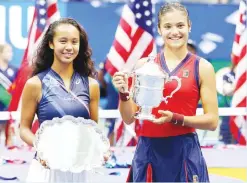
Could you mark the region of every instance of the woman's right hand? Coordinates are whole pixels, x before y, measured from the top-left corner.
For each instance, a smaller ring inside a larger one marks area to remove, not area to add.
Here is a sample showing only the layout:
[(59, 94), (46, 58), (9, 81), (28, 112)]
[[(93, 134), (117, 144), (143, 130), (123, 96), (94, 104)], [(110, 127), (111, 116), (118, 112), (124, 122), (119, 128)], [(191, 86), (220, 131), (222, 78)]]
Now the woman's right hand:
[(128, 75), (126, 73), (122, 72), (116, 72), (114, 75), (112, 80), (113, 84), (115, 87), (119, 92), (124, 93), (128, 92)]

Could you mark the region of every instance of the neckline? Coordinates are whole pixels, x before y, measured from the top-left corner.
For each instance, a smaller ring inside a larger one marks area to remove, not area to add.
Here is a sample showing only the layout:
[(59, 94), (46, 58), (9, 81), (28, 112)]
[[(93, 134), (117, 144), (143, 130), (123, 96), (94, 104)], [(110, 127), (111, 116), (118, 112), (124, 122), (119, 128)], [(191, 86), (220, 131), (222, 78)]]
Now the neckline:
[[(54, 70), (51, 68), (50, 69), (50, 70), (52, 73), (56, 78), (53, 78), (60, 83), (63, 87), (62, 88), (68, 92), (69, 92), (65, 85), (63, 80), (59, 74)], [(75, 76), (75, 72), (73, 72), (73, 73), (70, 80), (70, 85), (69, 90), (72, 91), (73, 85), (74, 81), (73, 83)]]
[(174, 75), (189, 59), (191, 55), (191, 53), (189, 52), (187, 53), (185, 57), (174, 69), (170, 71), (168, 67), (164, 56), (164, 52), (162, 51), (160, 55), (161, 55), (161, 65), (164, 70), (170, 75)]

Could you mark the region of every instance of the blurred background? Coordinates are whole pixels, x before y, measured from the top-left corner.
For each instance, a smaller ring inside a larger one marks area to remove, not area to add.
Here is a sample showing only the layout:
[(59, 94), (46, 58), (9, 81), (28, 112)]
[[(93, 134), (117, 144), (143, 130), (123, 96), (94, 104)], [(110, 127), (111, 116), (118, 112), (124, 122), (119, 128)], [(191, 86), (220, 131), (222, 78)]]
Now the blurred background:
[[(89, 42), (93, 52), (93, 59), (98, 72), (98, 80), (101, 88), (100, 111), (100, 118), (99, 125), (109, 138), (114, 156), (105, 167), (104, 175), (98, 175), (98, 180), (106, 180), (106, 182), (124, 182), (127, 176), (127, 172), (132, 158), (138, 136), (139, 124), (125, 125), (121, 119), (117, 110), (118, 106), (118, 94), (110, 81), (113, 71), (122, 69), (111, 64), (111, 49), (114, 45), (114, 40), (122, 38), (116, 36), (116, 31), (120, 24), (124, 8), (129, 1), (125, 0), (60, 0), (56, 1), (42, 0), (0, 0), (0, 111), (0, 166), (0, 181), (24, 181), (28, 168), (28, 164), (32, 158), (34, 150), (23, 143), (18, 136), (19, 119), (18, 106), (21, 91), (15, 88), (22, 88), (25, 81), (22, 69), (25, 64), (25, 52), (31, 52), (36, 43), (29, 39), (28, 35), (37, 26), (31, 23), (34, 16), (35, 4), (40, 3), (52, 4), (57, 3), (58, 9), (57, 13), (62, 17), (70, 17), (76, 19), (85, 29), (89, 37)], [(213, 132), (197, 130), (206, 160), (210, 168), (210, 174), (212, 182), (247, 182), (247, 175), (246, 140), (247, 136), (246, 107), (247, 88), (246, 75), (246, 67), (244, 73), (245, 79), (240, 81), (239, 64), (247, 67), (246, 47), (247, 43), (246, 30), (246, 1), (236, 0), (182, 0), (181, 2), (188, 9), (190, 18), (192, 22), (192, 29), (188, 43), (188, 49), (211, 62), (215, 68), (217, 84), (218, 100), (220, 111), (219, 128)], [(157, 13), (162, 5), (166, 2), (172, 2), (172, 0), (152, 0), (152, 21), (153, 37), (157, 50), (161, 49), (163, 42), (157, 32)], [(198, 114), (202, 111), (200, 102), (198, 108)], [(51, 21), (47, 14), (47, 24)], [(34, 123), (34, 131), (38, 125)], [(23, 81), (17, 82), (18, 77)], [(241, 45), (238, 40), (242, 40)], [(14, 173), (14, 169), (19, 171)]]

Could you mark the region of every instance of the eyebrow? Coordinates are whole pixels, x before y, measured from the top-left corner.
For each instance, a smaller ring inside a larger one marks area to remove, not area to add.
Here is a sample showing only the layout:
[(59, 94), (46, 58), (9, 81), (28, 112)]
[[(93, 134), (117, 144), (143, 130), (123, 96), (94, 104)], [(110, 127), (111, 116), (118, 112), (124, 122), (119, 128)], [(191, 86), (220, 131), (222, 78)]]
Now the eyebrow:
[[(66, 37), (60, 37), (57, 39), (69, 39)], [(74, 40), (79, 40), (81, 38), (71, 38)]]
[[(173, 24), (173, 23), (167, 22), (165, 23), (163, 23), (163, 25), (172, 24)], [(186, 22), (177, 22), (179, 23), (174, 23), (176, 24), (184, 24)]]
[(180, 23), (171, 24), (173, 23), (166, 23), (160, 26), (166, 27), (169, 26), (180, 26), (180, 25), (184, 26), (186, 24), (182, 22), (178, 22)]

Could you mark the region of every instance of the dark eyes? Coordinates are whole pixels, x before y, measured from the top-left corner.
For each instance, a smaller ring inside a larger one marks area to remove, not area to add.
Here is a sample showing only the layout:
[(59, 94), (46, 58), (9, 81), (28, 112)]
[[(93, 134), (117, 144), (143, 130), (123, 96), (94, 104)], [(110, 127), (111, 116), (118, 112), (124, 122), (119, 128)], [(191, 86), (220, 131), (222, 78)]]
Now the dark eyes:
[[(63, 44), (64, 44), (68, 41), (66, 40), (60, 40), (59, 42)], [(78, 42), (79, 41), (75, 40), (71, 42), (74, 44), (77, 44)]]
[[(178, 28), (182, 28), (186, 25), (182, 24), (178, 24), (177, 26)], [(173, 26), (169, 25), (165, 25), (164, 27), (165, 29), (169, 29)]]
[(183, 24), (179, 24), (177, 27), (179, 28), (183, 28), (185, 26)]

